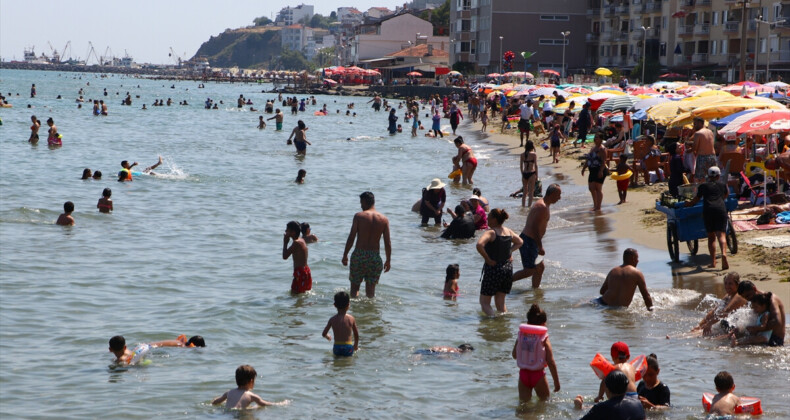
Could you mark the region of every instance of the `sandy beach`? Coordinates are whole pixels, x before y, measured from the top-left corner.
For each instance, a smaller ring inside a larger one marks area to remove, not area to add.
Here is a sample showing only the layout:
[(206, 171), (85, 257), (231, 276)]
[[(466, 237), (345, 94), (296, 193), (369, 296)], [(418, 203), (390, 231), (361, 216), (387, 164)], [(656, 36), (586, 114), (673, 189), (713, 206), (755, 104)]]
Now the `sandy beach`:
[[(628, 239), (638, 245), (666, 251), (666, 225), (665, 216), (655, 210), (654, 204), (660, 193), (667, 189), (666, 182), (647, 186), (642, 185), (628, 190), (627, 202), (621, 205), (615, 205), (618, 199), (616, 185), (610, 178), (604, 184), (603, 214), (611, 219), (614, 230), (608, 234), (617, 239)], [(737, 254), (728, 257), (730, 267), (728, 271), (737, 271), (743, 280), (752, 280), (760, 290), (777, 293), (784, 302), (790, 301), (790, 251), (786, 248), (770, 248), (744, 243), (747, 239), (780, 235), (790, 236), (790, 227), (770, 230), (756, 230), (737, 233), (739, 244)], [(567, 141), (563, 145), (560, 163), (552, 165), (550, 156), (538, 146), (538, 160), (541, 177), (545, 176), (545, 169), (549, 168), (553, 172), (562, 174), (580, 185), (586, 185), (587, 177), (581, 175), (581, 158), (585, 149), (575, 148)], [(727, 272), (720, 269), (720, 260), (716, 269), (707, 269), (710, 259), (707, 250), (707, 240), (700, 240), (698, 254), (673, 265), (673, 275), (682, 276), (690, 281), (722, 277)], [(524, 151), (519, 145), (518, 130), (511, 129), (502, 134), (497, 127), (487, 133), (489, 141), (502, 145), (514, 156)], [(544, 136), (538, 138), (533, 134), (530, 139), (538, 145)], [(681, 254), (688, 251), (684, 243), (680, 247)]]

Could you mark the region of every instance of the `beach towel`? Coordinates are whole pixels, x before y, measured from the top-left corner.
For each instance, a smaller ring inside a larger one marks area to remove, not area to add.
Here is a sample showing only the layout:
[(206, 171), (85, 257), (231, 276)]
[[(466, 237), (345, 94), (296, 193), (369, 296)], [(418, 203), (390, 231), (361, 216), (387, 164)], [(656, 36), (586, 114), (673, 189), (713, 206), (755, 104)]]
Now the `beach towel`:
[(742, 232), (754, 230), (786, 229), (790, 232), (790, 225), (786, 224), (771, 224), (757, 225), (755, 220), (749, 220), (747, 221), (733, 221), (733, 225), (736, 232)]

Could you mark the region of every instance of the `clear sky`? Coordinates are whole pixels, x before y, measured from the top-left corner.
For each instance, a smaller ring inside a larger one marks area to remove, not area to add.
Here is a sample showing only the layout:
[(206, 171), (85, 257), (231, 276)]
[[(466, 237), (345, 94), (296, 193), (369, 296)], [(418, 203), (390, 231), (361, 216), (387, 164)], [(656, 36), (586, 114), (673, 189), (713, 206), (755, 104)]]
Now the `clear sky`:
[(185, 58), (191, 58), (203, 42), (227, 29), (251, 25), (254, 18), (262, 16), (273, 18), (280, 9), (286, 6), (296, 6), (302, 3), (314, 5), (316, 14), (328, 15), (339, 7), (355, 7), (362, 11), (374, 6), (395, 9), (396, 5), (403, 5), (404, 0), (322, 0), (313, 2), (302, 0), (287, 2), (279, 0), (65, 0), (0, 0), (0, 57), (7, 61), (23, 59), (24, 47), (34, 47), (37, 55), (43, 53), (52, 56), (48, 41), (60, 54), (68, 41), (71, 41), (72, 58), (86, 59), (90, 48), (88, 42), (92, 42), (97, 54), (102, 56), (109, 45), (114, 56), (121, 57), (127, 52), (139, 63), (174, 63), (168, 55), (170, 47)]

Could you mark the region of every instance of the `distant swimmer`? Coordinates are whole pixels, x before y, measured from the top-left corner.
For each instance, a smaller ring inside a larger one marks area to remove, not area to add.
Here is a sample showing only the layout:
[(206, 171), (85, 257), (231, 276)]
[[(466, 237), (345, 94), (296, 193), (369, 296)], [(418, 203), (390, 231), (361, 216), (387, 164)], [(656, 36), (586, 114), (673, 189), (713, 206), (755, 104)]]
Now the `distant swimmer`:
[(307, 244), (314, 243), (318, 241), (318, 237), (315, 235), (311, 233), (311, 228), (309, 223), (305, 222), (304, 222), (300, 224), (301, 231), (302, 233), (302, 237)]
[(532, 276), (532, 287), (536, 288), (540, 287), (545, 266), (542, 260), (538, 263), (535, 263), (539, 255), (545, 255), (545, 251), (543, 245), (543, 238), (545, 234), (550, 217), (550, 206), (560, 200), (561, 196), (561, 189), (559, 185), (555, 183), (550, 185), (546, 190), (545, 196), (534, 203), (530, 211), (526, 221), (525, 226), (520, 235), (524, 243), (520, 250), (523, 269), (513, 274), (513, 282), (528, 277)]
[(72, 215), (74, 208), (74, 204), (70, 201), (64, 202), (64, 212), (58, 218), (56, 222), (57, 225), (66, 226), (72, 226), (76, 223)]
[(627, 248), (623, 254), (623, 264), (612, 269), (608, 274), (600, 290), (601, 296), (595, 299), (594, 303), (606, 306), (615, 306), (628, 307), (633, 299), (634, 293), (637, 286), (642, 296), (648, 311), (653, 311), (653, 301), (647, 289), (644, 276), (641, 271), (636, 268), (638, 261), (638, 254), (636, 250), (632, 248)]
[[(391, 265), (391, 247), (389, 225), (387, 217), (375, 210), (375, 198), (373, 192), (367, 191), (360, 194), (360, 202), (362, 211), (355, 214), (350, 232), (348, 236), (341, 262), (346, 267), (349, 263), (348, 254), (352, 246), (356, 245), (351, 257), (351, 262), (349, 278), (351, 283), (351, 297), (357, 297), (363, 280), (366, 286), (366, 296), (370, 298), (375, 297), (375, 289), (382, 272), (389, 272)], [(386, 261), (382, 264), (380, 253), (380, 241), (383, 237)]]
[(113, 205), (111, 197), (112, 193), (111, 188), (105, 188), (103, 191), (102, 196), (97, 203), (97, 207), (101, 213), (110, 213), (113, 209)]
[(284, 115), (279, 108), (277, 108), (275, 114), (276, 115), (272, 117), (267, 119), (267, 121), (274, 119), (275, 119), (276, 125), (276, 131), (282, 131)]
[(255, 384), (257, 373), (253, 367), (249, 365), (241, 365), (236, 369), (235, 376), (237, 387), (226, 392), (212, 401), (212, 405), (217, 405), (225, 402), (226, 409), (245, 409), (250, 407), (257, 408), (274, 405), (286, 405), (290, 402), (286, 400), (279, 402), (269, 402), (264, 400), (252, 392)]
[[(282, 258), (285, 260), (293, 256), (293, 278), (291, 288), (291, 292), (295, 294), (304, 293), (312, 289), (312, 280), (310, 268), (307, 264), (308, 254), (308, 250), (306, 242), (300, 237), (301, 231), (301, 227), (299, 223), (295, 221), (291, 221), (287, 223), (285, 232), (283, 236), (283, 245)], [(289, 245), (293, 239), (293, 244)]]
[(468, 343), (463, 343), (457, 347), (447, 346), (436, 346), (425, 349), (418, 349), (413, 353), (417, 356), (413, 359), (420, 360), (424, 356), (433, 356), (441, 358), (448, 358), (461, 355), (465, 353), (474, 351), (474, 347)]
[(304, 184), (306, 175), (306, 170), (304, 169), (300, 169), (297, 174), (297, 176), (295, 180), (296, 183), (300, 184)]
[(191, 337), (188, 340), (184, 334), (178, 336), (175, 340), (166, 340), (148, 343), (150, 344), (148, 345), (154, 348), (161, 347), (180, 347), (189, 348), (206, 347), (205, 341), (203, 337), (198, 335)]
[[(131, 165), (125, 160), (121, 162), (122, 170), (118, 174), (118, 182), (128, 181), (132, 181), (133, 179), (132, 173), (131, 169), (139, 163), (135, 162), (134, 161)], [(163, 160), (161, 156), (159, 156), (158, 162), (151, 166), (145, 168), (142, 172), (143, 173), (151, 175), (158, 175), (152, 171), (162, 164)]]

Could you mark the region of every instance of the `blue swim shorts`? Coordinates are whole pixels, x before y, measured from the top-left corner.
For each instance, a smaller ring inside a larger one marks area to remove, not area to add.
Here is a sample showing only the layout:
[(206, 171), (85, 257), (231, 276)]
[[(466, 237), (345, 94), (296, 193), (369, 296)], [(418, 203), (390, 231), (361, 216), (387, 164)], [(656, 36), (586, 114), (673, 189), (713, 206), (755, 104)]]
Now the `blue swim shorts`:
[(333, 347), (333, 352), (334, 356), (349, 357), (353, 356), (354, 348), (353, 344), (335, 344)]

